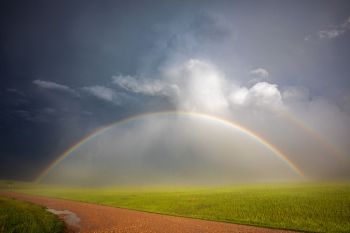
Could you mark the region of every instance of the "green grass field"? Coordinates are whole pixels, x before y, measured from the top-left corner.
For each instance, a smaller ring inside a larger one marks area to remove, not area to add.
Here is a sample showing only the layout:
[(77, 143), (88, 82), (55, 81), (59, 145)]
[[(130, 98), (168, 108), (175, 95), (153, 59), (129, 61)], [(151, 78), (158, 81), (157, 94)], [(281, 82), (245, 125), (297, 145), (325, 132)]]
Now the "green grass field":
[(46, 211), (42, 207), (28, 203), (7, 198), (0, 196), (0, 233), (5, 233), (60, 233), (64, 232), (64, 223), (52, 214)]
[(246, 185), (227, 187), (177, 187), (167, 188), (163, 187), (123, 188), (122, 187), (90, 189), (35, 186), (31, 185), (17, 185), (10, 187), (12, 190), (32, 194), (69, 199), (112, 206), (182, 216), (204, 219), (278, 228), (290, 229), (313, 232), (350, 232), (350, 183), (329, 184), (301, 184), (261, 185)]

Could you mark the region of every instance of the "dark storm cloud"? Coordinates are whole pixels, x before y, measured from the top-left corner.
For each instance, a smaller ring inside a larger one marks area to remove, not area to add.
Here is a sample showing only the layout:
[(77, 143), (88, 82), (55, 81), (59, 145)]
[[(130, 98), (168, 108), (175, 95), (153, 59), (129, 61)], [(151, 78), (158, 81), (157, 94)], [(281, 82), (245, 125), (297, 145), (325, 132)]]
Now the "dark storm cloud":
[[(349, 123), (350, 101), (349, 61), (350, 55), (348, 21), (350, 5), (347, 1), (217, 1), (38, 1), (2, 1), (0, 7), (0, 75), (1, 79), (0, 100), (0, 125), (1, 129), (0, 164), (1, 177), (32, 177), (58, 154), (87, 133), (97, 128), (123, 118), (140, 113), (163, 110), (195, 110), (239, 120), (289, 151), (300, 154), (306, 151), (296, 151), (285, 143), (292, 140), (295, 145), (304, 145), (288, 124), (282, 122), (280, 127), (291, 132), (289, 137), (278, 137), (281, 133), (272, 123), (277, 112), (288, 110), (347, 154), (350, 149), (346, 142), (350, 129), (341, 126)], [(10, 170), (17, 165), (21, 169), (28, 165), (21, 174), (15, 174)], [(322, 170), (333, 171), (337, 164), (332, 164), (331, 168)], [(302, 163), (303, 159), (298, 155), (294, 158)], [(320, 151), (308, 148), (313, 154)]]

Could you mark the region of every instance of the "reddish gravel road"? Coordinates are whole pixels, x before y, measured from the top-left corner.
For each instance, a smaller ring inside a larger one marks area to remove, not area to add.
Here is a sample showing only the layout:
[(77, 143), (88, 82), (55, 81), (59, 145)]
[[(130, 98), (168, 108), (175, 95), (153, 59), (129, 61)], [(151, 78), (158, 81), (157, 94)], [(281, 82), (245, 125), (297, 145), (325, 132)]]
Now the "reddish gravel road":
[(249, 226), (234, 224), (201, 220), (163, 215), (110, 207), (72, 201), (50, 198), (14, 193), (1, 193), (1, 194), (45, 206), (52, 209), (59, 210), (68, 210), (76, 214), (80, 219), (79, 226), (74, 228), (76, 232), (89, 233), (110, 233), (114, 232), (123, 233), (210, 233), (279, 233), (277, 232), (285, 233), (293, 231), (287, 231)]

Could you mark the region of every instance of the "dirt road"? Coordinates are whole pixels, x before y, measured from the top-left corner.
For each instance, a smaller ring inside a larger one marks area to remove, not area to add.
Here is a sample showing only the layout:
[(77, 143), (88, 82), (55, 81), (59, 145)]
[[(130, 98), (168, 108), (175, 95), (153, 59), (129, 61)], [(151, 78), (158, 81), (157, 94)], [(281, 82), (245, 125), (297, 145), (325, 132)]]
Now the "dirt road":
[(285, 233), (293, 231), (287, 231), (249, 226), (234, 224), (201, 220), (163, 215), (110, 207), (93, 204), (43, 197), (14, 193), (0, 193), (0, 194), (13, 197), (17, 199), (23, 200), (38, 204), (62, 213), (73, 213), (73, 218), (70, 216), (65, 216), (67, 221), (70, 225), (70, 229), (76, 232), (87, 233), (145, 233), (239, 233)]

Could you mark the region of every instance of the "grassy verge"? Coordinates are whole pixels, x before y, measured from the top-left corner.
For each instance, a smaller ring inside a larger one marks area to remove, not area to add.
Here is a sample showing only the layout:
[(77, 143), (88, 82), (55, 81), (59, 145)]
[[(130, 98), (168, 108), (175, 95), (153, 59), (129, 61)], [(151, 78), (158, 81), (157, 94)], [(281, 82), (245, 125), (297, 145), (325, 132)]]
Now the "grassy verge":
[(32, 194), (69, 199), (106, 205), (181, 216), (212, 220), (288, 229), (315, 232), (350, 232), (350, 183), (339, 183), (337, 184), (296, 184), (274, 185), (251, 185), (228, 187), (217, 187), (155, 188), (124, 188), (118, 187), (91, 189), (33, 186), (12, 187), (12, 190)]
[(41, 207), (28, 203), (7, 198), (0, 196), (0, 233), (5, 233), (60, 233), (64, 231), (64, 223), (57, 219), (57, 217), (50, 213), (46, 211)]

